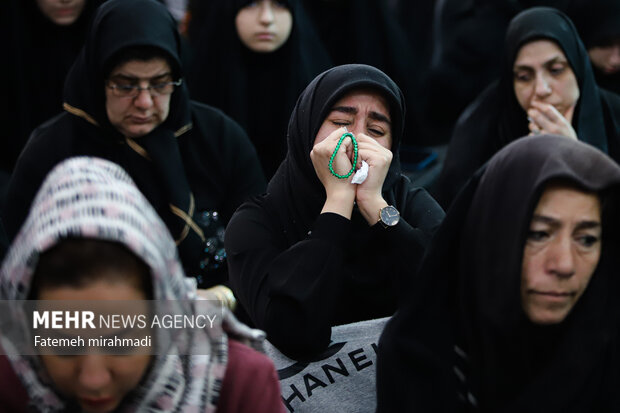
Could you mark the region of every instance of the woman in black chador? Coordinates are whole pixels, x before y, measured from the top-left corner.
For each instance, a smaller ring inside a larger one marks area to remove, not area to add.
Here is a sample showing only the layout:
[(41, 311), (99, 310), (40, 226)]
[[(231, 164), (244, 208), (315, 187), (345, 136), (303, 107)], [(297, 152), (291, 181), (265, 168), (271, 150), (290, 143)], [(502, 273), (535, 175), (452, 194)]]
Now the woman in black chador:
[(264, 191), (264, 180), (254, 148), (241, 128), (218, 110), (190, 100), (184, 82), (181, 61), (181, 39), (174, 20), (162, 4), (148, 0), (123, 1), (110, 0), (99, 8), (83, 49), (68, 75), (65, 87), (64, 112), (36, 129), (18, 162), (10, 184), (4, 222), (9, 236), (13, 238), (26, 215), (35, 193), (49, 170), (66, 158), (78, 155), (96, 156), (110, 160), (125, 168), (168, 226), (176, 241), (187, 274), (197, 277), (201, 286), (210, 286), (225, 279), (223, 240), (224, 227), (236, 208), (247, 198)]
[[(329, 344), (332, 326), (391, 315), (396, 308), (399, 290), (416, 268), (426, 246), (443, 217), (443, 211), (423, 188), (413, 188), (409, 179), (401, 174), (398, 152), (402, 137), (404, 113), (403, 96), (396, 84), (383, 72), (367, 65), (346, 65), (333, 68), (316, 77), (300, 96), (289, 123), (287, 156), (268, 185), (267, 193), (242, 205), (230, 221), (225, 240), (232, 288), (254, 324), (267, 332), (270, 341), (284, 353), (294, 358), (309, 356), (326, 348)], [(343, 176), (354, 167), (363, 167), (362, 160), (368, 165), (368, 176), (360, 185), (351, 183), (352, 178), (340, 179), (332, 175), (330, 169)], [(347, 130), (357, 138), (358, 158), (356, 162), (354, 145), (348, 136), (338, 146), (338, 141)], [(338, 150), (330, 168), (330, 159), (337, 146)]]
[(620, 412), (620, 317), (620, 280), (617, 276), (620, 263), (620, 222), (617, 211), (620, 194), (620, 167), (598, 149), (578, 141), (554, 135), (521, 138), (502, 149), (468, 183), (455, 200), (431, 245), (406, 299), (394, 318), (389, 321), (380, 340), (377, 367), (378, 412), (411, 411), (430, 412)]
[(512, 20), (506, 36), (504, 65), (500, 79), (488, 87), (461, 115), (454, 130), (446, 161), (435, 192), (440, 203), (446, 208), (470, 176), (499, 149), (517, 138), (528, 134), (551, 133), (586, 142), (609, 154), (614, 160), (620, 160), (620, 97), (601, 89), (597, 86), (587, 52), (574, 26), (568, 17), (558, 10), (539, 7), (523, 11)]
[(193, 6), (188, 32), (192, 53), (192, 62), (189, 74), (189, 87), (192, 98), (219, 108), (238, 122), (245, 129), (256, 148), (266, 176), (271, 177), (286, 155), (286, 130), (290, 114), (300, 93), (315, 76), (333, 65), (298, 0), (277, 1), (265, 0), (254, 2), (247, 0), (216, 0), (209, 4), (199, 1)]
[(61, 2), (46, 0), (10, 0), (3, 5), (3, 13), (7, 18), (1, 29), (6, 46), (4, 64), (7, 76), (2, 94), (7, 101), (8, 107), (2, 109), (3, 141), (0, 156), (0, 169), (8, 174), (12, 171), (19, 155), (32, 131), (43, 122), (62, 111), (63, 86), (66, 75), (78, 54), (85, 40), (90, 22), (97, 7), (104, 0), (74, 0)]

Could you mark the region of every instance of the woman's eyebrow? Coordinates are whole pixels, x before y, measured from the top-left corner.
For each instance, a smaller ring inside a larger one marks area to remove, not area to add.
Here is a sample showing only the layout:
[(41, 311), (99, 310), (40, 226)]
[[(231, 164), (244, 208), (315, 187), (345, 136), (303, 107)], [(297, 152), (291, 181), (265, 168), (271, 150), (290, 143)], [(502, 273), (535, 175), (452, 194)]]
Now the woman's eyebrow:
[[(331, 112), (339, 112), (347, 114), (352, 114), (354, 115), (358, 113), (358, 109), (354, 107), (348, 106), (337, 106), (332, 108)], [(370, 111), (368, 117), (375, 120), (387, 123), (389, 125), (391, 125), (391, 122), (389, 118), (383, 114), (375, 111)]]
[(133, 76), (120, 73), (110, 76), (110, 78), (116, 78), (116, 79), (129, 81), (136, 82), (142, 80), (151, 81), (160, 79), (166, 77), (171, 77), (171, 72), (167, 72), (148, 78), (141, 78)]
[[(560, 55), (556, 55), (551, 58), (543, 63), (542, 65), (544, 66), (548, 66), (557, 63), (567, 63), (566, 59)], [(516, 64), (513, 66), (513, 70), (532, 70), (532, 66), (531, 66), (527, 64)]]
[(341, 112), (347, 114), (357, 114), (358, 112), (357, 108), (349, 106), (336, 106), (331, 109), (331, 112)]
[(370, 111), (368, 116), (372, 119), (378, 121), (388, 123), (386, 124), (391, 125), (391, 122), (389, 118), (383, 114), (378, 112), (372, 111)]
[(578, 229), (596, 229), (601, 228), (601, 223), (597, 221), (593, 221), (585, 220), (578, 223), (575, 228)]
[[(536, 222), (543, 223), (549, 225), (553, 227), (560, 227), (563, 223), (559, 220), (548, 216), (540, 215), (534, 215), (532, 218), (532, 222)], [(575, 227), (577, 229), (586, 229), (601, 228), (601, 223), (596, 220), (582, 220), (584, 221), (579, 221)]]

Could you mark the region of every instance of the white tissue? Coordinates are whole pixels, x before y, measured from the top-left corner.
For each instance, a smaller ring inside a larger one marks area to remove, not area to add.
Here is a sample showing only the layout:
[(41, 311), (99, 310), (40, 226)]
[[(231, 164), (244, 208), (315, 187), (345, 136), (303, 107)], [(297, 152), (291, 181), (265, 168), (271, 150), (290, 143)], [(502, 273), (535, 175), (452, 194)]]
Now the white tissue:
[(360, 168), (354, 174), (351, 182), (354, 184), (362, 184), (366, 179), (368, 175), (369, 167), (369, 166), (366, 162), (362, 160), (362, 164)]

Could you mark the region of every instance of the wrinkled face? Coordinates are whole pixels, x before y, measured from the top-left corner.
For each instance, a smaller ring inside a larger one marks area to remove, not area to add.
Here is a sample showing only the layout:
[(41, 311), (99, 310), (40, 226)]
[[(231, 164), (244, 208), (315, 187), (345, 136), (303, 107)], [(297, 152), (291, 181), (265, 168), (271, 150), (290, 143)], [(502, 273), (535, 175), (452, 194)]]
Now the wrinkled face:
[(601, 252), (601, 205), (597, 194), (582, 192), (569, 186), (559, 185), (550, 185), (543, 193), (533, 214), (525, 245), (522, 264), (521, 297), (523, 310), (532, 322), (539, 324), (556, 324), (564, 320), (584, 292), (598, 264)]
[(362, 133), (374, 139), (384, 147), (388, 149), (392, 148), (391, 122), (389, 106), (385, 98), (380, 94), (373, 90), (360, 89), (348, 93), (334, 104), (330, 112), (324, 120), (315, 138), (314, 145), (322, 141), (331, 133), (337, 129), (346, 126), (349, 132), (351, 132), (355, 135)]
[(576, 77), (565, 55), (555, 42), (547, 40), (536, 40), (523, 45), (518, 53), (513, 66), (514, 79), (513, 83), (515, 95), (521, 107), (526, 111), (530, 109), (532, 100), (553, 105), (569, 122), (573, 121), (567, 115), (577, 104), (580, 94)]
[[(40, 359), (56, 389), (68, 399), (77, 401), (84, 412), (111, 412), (119, 405), (124, 397), (139, 384), (149, 365), (151, 357), (145, 354), (125, 355), (88, 354), (71, 356), (63, 355), (41, 355)], [(81, 288), (65, 287), (44, 288), (39, 291), (38, 299), (43, 300), (146, 300), (147, 296), (130, 281), (107, 281), (103, 278), (95, 277), (99, 280)], [(140, 275), (127, 274), (126, 280), (133, 280)], [(118, 280), (118, 277), (113, 277), (112, 280)]]
[(37, 4), (42, 13), (54, 23), (61, 26), (67, 26), (73, 24), (79, 17), (83, 10), (85, 4), (85, 0), (37, 0)]
[[(141, 90), (136, 97), (123, 97), (115, 96), (113, 90), (105, 85), (106, 103), (106, 110), (109, 121), (124, 137), (138, 138), (149, 133), (166, 120), (168, 116), (171, 94), (154, 96), (147, 90)], [(130, 85), (138, 85), (144, 88), (173, 80), (170, 66), (164, 58), (154, 58), (146, 61), (134, 60), (121, 64), (112, 70), (108, 79), (109, 84), (125, 86)]]
[(272, 0), (264, 0), (260, 1), (254, 1), (239, 11), (236, 17), (235, 22), (238, 35), (244, 45), (254, 52), (267, 53), (275, 51), (283, 45), (287, 40), (291, 32), (293, 20), (290, 11), (285, 5), (280, 2)]
[(606, 74), (612, 74), (620, 72), (620, 39), (616, 39), (608, 44), (600, 46), (593, 47), (588, 50), (589, 57), (593, 64)]

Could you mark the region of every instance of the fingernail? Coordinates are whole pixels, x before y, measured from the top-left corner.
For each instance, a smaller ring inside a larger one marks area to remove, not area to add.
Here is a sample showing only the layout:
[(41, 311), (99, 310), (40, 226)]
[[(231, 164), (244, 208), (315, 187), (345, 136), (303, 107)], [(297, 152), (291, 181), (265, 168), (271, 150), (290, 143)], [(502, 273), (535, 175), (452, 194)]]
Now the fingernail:
[(345, 133), (346, 132), (348, 132), (348, 130), (346, 126), (344, 126)]

